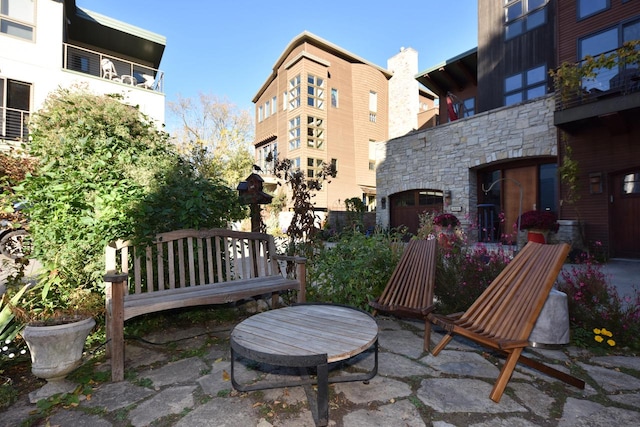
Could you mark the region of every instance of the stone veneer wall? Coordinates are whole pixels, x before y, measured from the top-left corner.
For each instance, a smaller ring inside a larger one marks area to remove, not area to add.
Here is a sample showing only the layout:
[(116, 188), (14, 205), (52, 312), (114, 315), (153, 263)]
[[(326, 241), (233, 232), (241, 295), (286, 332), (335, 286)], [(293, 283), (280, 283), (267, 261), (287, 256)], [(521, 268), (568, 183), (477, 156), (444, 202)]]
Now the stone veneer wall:
[[(444, 209), (450, 212), (452, 207), (462, 209), (455, 213), (465, 225), (469, 224), (468, 217), (475, 217), (477, 201), (477, 189), (475, 169), (494, 163), (541, 156), (557, 156), (557, 132), (553, 123), (554, 101), (552, 94), (534, 100), (481, 113), (474, 116), (424, 130), (412, 132), (404, 136), (388, 141), (377, 170), (377, 224), (385, 228), (389, 226), (390, 209), (389, 196), (403, 191), (419, 189), (433, 189), (451, 192), (451, 203)], [(382, 197), (387, 198), (386, 209), (382, 209)]]

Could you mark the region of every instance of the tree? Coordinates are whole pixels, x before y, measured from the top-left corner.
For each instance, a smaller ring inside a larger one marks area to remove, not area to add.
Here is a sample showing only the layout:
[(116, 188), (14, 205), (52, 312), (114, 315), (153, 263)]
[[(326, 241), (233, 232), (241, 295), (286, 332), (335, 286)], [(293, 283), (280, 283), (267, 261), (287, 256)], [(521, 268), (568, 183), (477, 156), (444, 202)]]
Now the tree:
[(251, 173), (254, 161), (252, 144), (253, 136), (253, 124), (249, 112), (238, 110), (236, 106), (224, 100), (220, 100), (215, 96), (200, 93), (198, 100), (179, 97), (177, 101), (168, 103), (170, 112), (179, 118), (181, 126), (174, 134), (174, 140), (180, 151), (194, 163), (199, 173), (208, 178), (222, 179), (230, 186), (234, 188)]
[(16, 189), (17, 197), (27, 202), (26, 213), (29, 219), (34, 249), (32, 256), (40, 261), (53, 283), (70, 288), (100, 289), (104, 270), (104, 247), (115, 238), (129, 238), (140, 241), (151, 238), (157, 233), (173, 229), (222, 226), (243, 216), (243, 208), (239, 205), (236, 192), (219, 182), (199, 176), (190, 163), (180, 157), (165, 132), (157, 130), (153, 122), (134, 107), (123, 104), (116, 96), (98, 96), (81, 89), (59, 89), (47, 99), (42, 109), (32, 116), (30, 127), (31, 142), (28, 148), (31, 156), (37, 161), (36, 169)]

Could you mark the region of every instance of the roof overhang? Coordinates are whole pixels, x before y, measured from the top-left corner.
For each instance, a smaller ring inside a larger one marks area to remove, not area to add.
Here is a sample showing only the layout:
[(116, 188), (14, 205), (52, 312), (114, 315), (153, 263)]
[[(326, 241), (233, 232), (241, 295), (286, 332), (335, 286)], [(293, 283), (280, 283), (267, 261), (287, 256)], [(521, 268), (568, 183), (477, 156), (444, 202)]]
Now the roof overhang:
[(444, 96), (449, 92), (457, 92), (471, 85), (477, 86), (477, 48), (473, 48), (468, 51), (461, 54), (418, 74), (415, 79), (420, 83), (433, 92), (440, 96)]
[[(378, 70), (388, 79), (392, 77), (393, 73), (358, 56), (334, 44), (307, 31), (305, 31), (293, 39), (287, 46), (274, 65), (271, 74), (256, 94), (252, 100), (253, 103), (256, 103), (260, 97), (269, 86), (273, 82), (277, 76), (278, 71), (293, 50), (298, 46), (305, 43), (309, 43), (346, 61), (352, 63), (359, 63), (368, 65)], [(306, 57), (324, 65), (329, 66), (330, 64), (323, 60), (315, 59), (311, 56)], [(299, 60), (304, 57), (300, 55), (293, 60)]]
[(67, 40), (94, 47), (109, 52), (114, 52), (154, 68), (159, 68), (166, 44), (166, 37), (86, 9), (82, 9), (76, 6), (74, 0), (65, 2), (67, 22)]

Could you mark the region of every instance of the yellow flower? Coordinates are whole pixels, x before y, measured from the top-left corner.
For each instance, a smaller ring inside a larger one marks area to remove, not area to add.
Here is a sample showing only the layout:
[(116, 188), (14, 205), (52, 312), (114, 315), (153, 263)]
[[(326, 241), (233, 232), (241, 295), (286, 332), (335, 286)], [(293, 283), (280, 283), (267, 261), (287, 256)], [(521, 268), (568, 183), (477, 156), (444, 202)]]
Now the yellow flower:
[(603, 328), (601, 331), (601, 334), (606, 336), (611, 337), (613, 336), (613, 333)]
[(595, 341), (597, 341), (599, 343), (603, 341), (604, 339), (601, 337), (603, 336), (597, 335), (594, 337)]
[(607, 339), (607, 344), (611, 346), (612, 347), (616, 345), (615, 341), (613, 339), (609, 339), (608, 341)]
[(601, 333), (601, 330), (597, 328), (595, 328), (594, 330), (593, 328), (593, 333), (595, 334), (599, 334), (598, 335)]

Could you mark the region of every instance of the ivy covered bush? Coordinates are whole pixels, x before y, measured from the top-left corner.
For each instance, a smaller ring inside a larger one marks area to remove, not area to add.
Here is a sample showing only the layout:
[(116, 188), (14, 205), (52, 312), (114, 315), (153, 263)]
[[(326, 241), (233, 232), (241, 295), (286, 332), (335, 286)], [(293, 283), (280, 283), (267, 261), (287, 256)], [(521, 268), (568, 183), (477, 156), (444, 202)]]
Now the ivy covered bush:
[(68, 297), (79, 289), (102, 292), (104, 247), (115, 238), (129, 238), (140, 241), (151, 238), (157, 233), (173, 229), (223, 226), (243, 216), (243, 211), (237, 200), (236, 192), (217, 182), (199, 177), (192, 165), (178, 155), (165, 132), (158, 130), (155, 124), (136, 108), (125, 104), (115, 96), (99, 96), (78, 88), (57, 90), (49, 97), (40, 111), (33, 115), (29, 125), (31, 138), (28, 148), (29, 154), (36, 162), (35, 170), (15, 189), (16, 196), (27, 203), (26, 213), (33, 242), (33, 257), (42, 263), (45, 274), (44, 294), (55, 288), (57, 300), (49, 300), (52, 310), (62, 308), (68, 301)]

